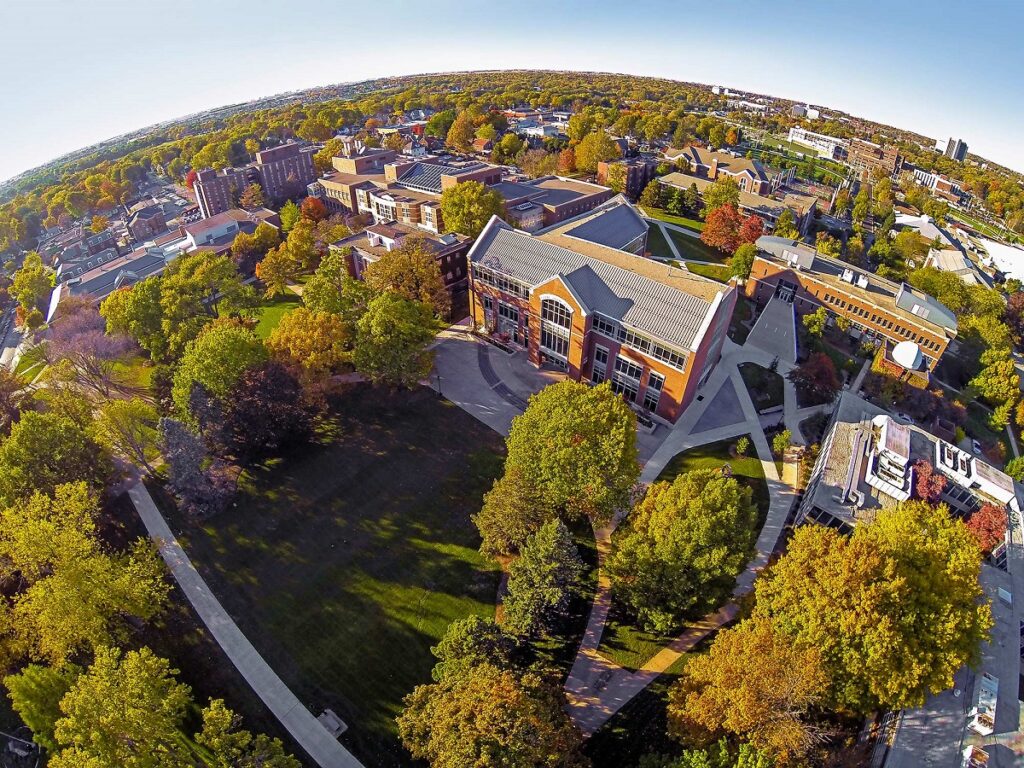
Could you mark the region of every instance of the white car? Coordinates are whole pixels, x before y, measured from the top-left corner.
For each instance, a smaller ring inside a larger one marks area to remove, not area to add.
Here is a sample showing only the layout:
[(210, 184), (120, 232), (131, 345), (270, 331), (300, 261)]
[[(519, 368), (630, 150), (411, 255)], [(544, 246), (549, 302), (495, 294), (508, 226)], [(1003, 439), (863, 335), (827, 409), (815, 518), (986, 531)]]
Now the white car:
[(971, 444), (973, 452), (978, 455), (982, 455), (982, 446), (977, 439), (972, 439)]

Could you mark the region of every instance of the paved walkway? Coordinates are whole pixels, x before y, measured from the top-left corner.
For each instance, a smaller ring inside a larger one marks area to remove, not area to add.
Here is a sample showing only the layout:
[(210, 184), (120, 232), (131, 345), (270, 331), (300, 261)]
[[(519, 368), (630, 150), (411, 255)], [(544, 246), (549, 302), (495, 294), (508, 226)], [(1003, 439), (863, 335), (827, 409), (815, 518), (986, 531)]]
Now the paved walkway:
[[(795, 497), (796, 467), (785, 466), (785, 481), (779, 477), (776, 464), (756, 410), (737, 367), (742, 362), (770, 363), (771, 353), (750, 346), (740, 347), (726, 340), (721, 360), (702, 389), (702, 399), (693, 402), (643, 469), (641, 483), (653, 483), (671, 459), (679, 453), (701, 445), (750, 434), (768, 485), (770, 501), (767, 517), (756, 543), (756, 553), (738, 579), (733, 595), (738, 598), (750, 591), (757, 575), (767, 564), (777, 544)], [(624, 515), (618, 515), (609, 527), (594, 532), (598, 542), (599, 570), (596, 595), (580, 649), (565, 685), (568, 713), (586, 737), (592, 735), (622, 707), (705, 637), (735, 618), (739, 610), (737, 602), (731, 601), (717, 611), (692, 624), (634, 673), (603, 657), (598, 651), (611, 602), (610, 582), (602, 566), (611, 548), (611, 534)], [(739, 413), (721, 416), (716, 412), (723, 406), (722, 390), (727, 393), (723, 402), (739, 404)], [(699, 429), (712, 415), (725, 423), (712, 429)]]
[(127, 491), (136, 509), (172, 574), (214, 638), (238, 670), (269, 709), (320, 768), (362, 768), (362, 764), (329, 733), (297, 698), (258, 653), (217, 599), (184, 552), (143, 484), (139, 481)]

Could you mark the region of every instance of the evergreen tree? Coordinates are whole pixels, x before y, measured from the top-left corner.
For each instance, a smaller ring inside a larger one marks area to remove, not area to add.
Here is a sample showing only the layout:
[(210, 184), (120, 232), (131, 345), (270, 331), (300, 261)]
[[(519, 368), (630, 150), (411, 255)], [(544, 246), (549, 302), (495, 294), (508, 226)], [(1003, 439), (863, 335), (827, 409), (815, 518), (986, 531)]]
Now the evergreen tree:
[(519, 558), (510, 565), (507, 593), (504, 602), (504, 626), (517, 635), (533, 637), (546, 633), (565, 612), (576, 589), (584, 567), (570, 533), (560, 520), (550, 520), (526, 541)]

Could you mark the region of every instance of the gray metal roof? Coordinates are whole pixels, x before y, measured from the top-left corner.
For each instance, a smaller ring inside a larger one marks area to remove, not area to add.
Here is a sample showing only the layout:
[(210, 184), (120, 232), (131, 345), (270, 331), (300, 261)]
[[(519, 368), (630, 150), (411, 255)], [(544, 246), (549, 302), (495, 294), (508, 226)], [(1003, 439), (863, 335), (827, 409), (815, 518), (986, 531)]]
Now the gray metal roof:
[(483, 232), (470, 254), (472, 262), (509, 276), (534, 287), (558, 275), (585, 305), (585, 310), (598, 312), (642, 333), (682, 350), (689, 350), (712, 304), (708, 301), (625, 269), (544, 241), (512, 228), (495, 217)]
[(616, 205), (609, 207), (575, 227), (564, 232), (566, 236), (574, 237), (598, 244), (620, 249), (648, 232), (648, 225), (631, 205)]
[(462, 166), (452, 166), (434, 163), (420, 162), (415, 164), (399, 177), (398, 184), (407, 185), (413, 188), (441, 194), (441, 179), (442, 175), (456, 176), (483, 168), (487, 164), (481, 163), (468, 163)]

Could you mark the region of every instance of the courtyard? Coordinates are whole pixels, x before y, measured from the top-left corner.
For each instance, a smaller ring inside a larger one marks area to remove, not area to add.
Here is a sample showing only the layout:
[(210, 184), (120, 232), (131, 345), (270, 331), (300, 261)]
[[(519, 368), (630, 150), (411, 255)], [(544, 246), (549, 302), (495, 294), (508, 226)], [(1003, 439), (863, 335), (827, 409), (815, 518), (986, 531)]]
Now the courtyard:
[(225, 513), (197, 526), (176, 518), (184, 546), (214, 592), (260, 653), (312, 712), (332, 708), (350, 727), (340, 740), (368, 766), (412, 764), (396, 737), (395, 719), (403, 697), (417, 685), (429, 682), (434, 659), (430, 652), (451, 621), (473, 614), (493, 616), (499, 574), (496, 566), (478, 554), (479, 538), (470, 517), (502, 467), (502, 437), (427, 388), (395, 393), (360, 385), (340, 396), (317, 442), (243, 476), (237, 502)]

